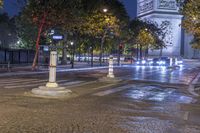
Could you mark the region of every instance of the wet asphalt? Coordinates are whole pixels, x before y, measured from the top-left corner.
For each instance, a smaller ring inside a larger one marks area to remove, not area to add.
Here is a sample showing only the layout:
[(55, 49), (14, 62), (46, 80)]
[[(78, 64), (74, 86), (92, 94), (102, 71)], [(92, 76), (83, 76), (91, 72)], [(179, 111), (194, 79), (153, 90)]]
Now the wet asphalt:
[(57, 99), (49, 99), (36, 97), (30, 94), (31, 89), (43, 85), (47, 82), (48, 74), (44, 74), (21, 76), (16, 76), (0, 77), (0, 132), (5, 133), (200, 133), (200, 98), (192, 95), (187, 91), (188, 85), (195, 77), (199, 71), (198, 64), (194, 65), (189, 63), (182, 67), (172, 70), (161, 67), (125, 66), (124, 67), (115, 69), (115, 75), (124, 80), (117, 82), (112, 82), (98, 81), (99, 78), (105, 77), (108, 74), (106, 69), (77, 72), (64, 72), (57, 75), (59, 84), (72, 90), (73, 94), (67, 98)]

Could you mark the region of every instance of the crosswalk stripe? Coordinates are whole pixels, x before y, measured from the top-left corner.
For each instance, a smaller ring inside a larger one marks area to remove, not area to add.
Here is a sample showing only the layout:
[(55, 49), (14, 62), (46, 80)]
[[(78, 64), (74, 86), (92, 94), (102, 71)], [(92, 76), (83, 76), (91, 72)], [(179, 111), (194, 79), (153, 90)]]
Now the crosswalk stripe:
[(9, 85), (15, 84), (13, 85), (21, 84), (19, 85), (23, 84), (32, 83), (36, 83), (45, 82), (46, 81), (47, 83), (47, 80), (22, 80), (19, 82), (20, 81), (16, 82), (13, 82), (11, 81), (7, 83), (1, 83), (0, 81), (0, 86), (1, 86), (4, 85), (2, 86)]
[(1, 84), (14, 83), (26, 81), (35, 81), (39, 79), (8, 79), (6, 80), (0, 80), (0, 82)]
[[(3, 88), (9, 89), (16, 88), (29, 87), (33, 87), (43, 85), (44, 85), (48, 82), (41, 82), (37, 84), (35, 83), (36, 84), (27, 83), (29, 84), (17, 85), (8, 85)], [(66, 82), (71, 80), (60, 80), (56, 82), (62, 84), (62, 82)], [(69, 83), (70, 83), (70, 82), (69, 81)]]
[(79, 84), (85, 82), (83, 81), (72, 81), (74, 82), (61, 83), (60, 86), (71, 85)]
[(118, 92), (128, 89), (134, 86), (135, 85), (125, 85), (127, 86), (123, 86), (116, 88), (103, 91), (93, 94), (95, 96), (104, 96)]

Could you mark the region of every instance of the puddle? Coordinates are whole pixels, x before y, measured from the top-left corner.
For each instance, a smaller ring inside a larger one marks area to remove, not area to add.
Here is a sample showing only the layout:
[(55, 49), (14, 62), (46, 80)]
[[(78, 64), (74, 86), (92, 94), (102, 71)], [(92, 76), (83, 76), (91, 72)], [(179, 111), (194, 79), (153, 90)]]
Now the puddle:
[(188, 96), (185, 94), (180, 92), (176, 89), (172, 88), (165, 88), (157, 86), (146, 86), (140, 87), (136, 86), (138, 87), (134, 87), (128, 91), (125, 95), (125, 96), (133, 99), (136, 100), (152, 101), (159, 102), (173, 102), (187, 104), (192, 103), (193, 99), (192, 97)]

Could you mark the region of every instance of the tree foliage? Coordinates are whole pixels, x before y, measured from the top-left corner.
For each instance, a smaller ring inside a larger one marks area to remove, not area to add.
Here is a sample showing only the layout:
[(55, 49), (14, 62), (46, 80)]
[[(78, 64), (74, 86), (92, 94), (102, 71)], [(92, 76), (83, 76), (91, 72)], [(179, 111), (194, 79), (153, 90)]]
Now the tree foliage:
[(0, 7), (4, 6), (3, 5), (3, 0), (0, 0)]
[(163, 26), (159, 27), (156, 23), (148, 21), (149, 22), (142, 21), (137, 19), (132, 21), (131, 22), (129, 27), (130, 37), (131, 41), (134, 42), (134, 46), (136, 44), (142, 45), (140, 46), (146, 49), (146, 48), (159, 49), (159, 48), (164, 47), (164, 41), (165, 34), (163, 32), (164, 28), (167, 28)]
[(180, 6), (180, 11), (184, 16), (183, 22), (182, 25), (187, 32), (188, 33), (193, 35), (194, 37), (194, 38), (191, 43), (193, 48), (200, 49), (200, 13), (199, 15), (200, 9), (200, 0), (177, 0)]
[(11, 18), (7, 15), (9, 14), (4, 13), (2, 14), (0, 14), (0, 47), (7, 48), (11, 47), (10, 48), (16, 47), (15, 46), (17, 41), (16, 30), (15, 23), (15, 19), (13, 18)]

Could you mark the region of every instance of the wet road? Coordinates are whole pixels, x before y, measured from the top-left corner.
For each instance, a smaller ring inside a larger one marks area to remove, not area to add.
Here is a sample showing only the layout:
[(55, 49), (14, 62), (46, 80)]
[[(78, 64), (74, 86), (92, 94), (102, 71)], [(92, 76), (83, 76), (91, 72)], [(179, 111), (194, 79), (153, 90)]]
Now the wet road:
[[(15, 76), (4, 78), (0, 78), (0, 132), (5, 133), (28, 133), (26, 132), (35, 133), (120, 133), (200, 133), (200, 98), (192, 96), (187, 90), (187, 84), (198, 74), (199, 68), (193, 65), (187, 64), (187, 66), (172, 71), (170, 70), (160, 71), (164, 68), (134, 67), (126, 67), (115, 69), (116, 75), (125, 79), (129, 79), (117, 83), (103, 82), (98, 81), (97, 79), (106, 75), (107, 71), (106, 69), (78, 72), (58, 73), (58, 83), (62, 86), (69, 87), (73, 92), (73, 96), (66, 99), (46, 99), (34, 97), (29, 93), (31, 89), (45, 84), (47, 81), (48, 74), (41, 75)], [(158, 81), (154, 82), (143, 83), (135, 81), (130, 81), (132, 79)], [(167, 84), (158, 83), (157, 82), (165, 82)], [(168, 83), (174, 83), (171, 85)]]
[[(161, 66), (129, 66), (131, 65), (124, 66), (124, 69), (126, 69), (129, 71), (125, 78), (128, 79), (137, 80), (152, 81), (164, 83), (181, 84), (188, 84), (197, 76), (200, 71), (200, 68), (197, 66), (191, 66), (187, 64), (182, 66), (181, 66), (174, 69), (168, 69), (167, 67)], [(122, 76), (123, 78), (123, 75)]]

